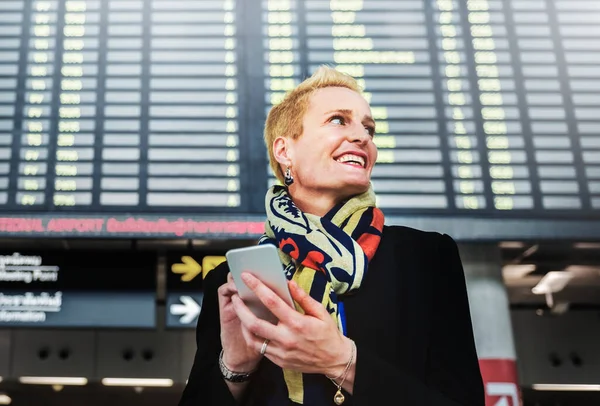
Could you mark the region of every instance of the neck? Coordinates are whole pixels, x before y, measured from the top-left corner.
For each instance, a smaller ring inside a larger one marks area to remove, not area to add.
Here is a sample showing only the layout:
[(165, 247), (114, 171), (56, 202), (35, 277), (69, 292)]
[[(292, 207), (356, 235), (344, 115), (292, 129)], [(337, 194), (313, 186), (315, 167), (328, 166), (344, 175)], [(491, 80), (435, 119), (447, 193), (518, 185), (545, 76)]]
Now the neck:
[(326, 214), (337, 204), (343, 199), (339, 196), (332, 196), (325, 193), (319, 193), (318, 191), (312, 192), (303, 191), (301, 192), (295, 188), (292, 186), (289, 190), (290, 194), (295, 205), (304, 213), (308, 213), (322, 217)]

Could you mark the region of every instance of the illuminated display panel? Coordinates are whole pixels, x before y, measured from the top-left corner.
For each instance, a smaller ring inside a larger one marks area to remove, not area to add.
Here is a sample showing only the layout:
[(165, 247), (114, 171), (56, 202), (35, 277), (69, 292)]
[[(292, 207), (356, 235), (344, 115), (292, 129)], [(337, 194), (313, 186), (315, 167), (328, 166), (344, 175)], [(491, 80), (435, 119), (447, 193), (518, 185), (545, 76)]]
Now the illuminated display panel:
[(218, 1), (62, 0), (2, 1), (1, 31), (0, 101), (0, 203), (6, 210), (64, 211), (89, 212), (145, 210), (150, 212), (213, 210), (238, 211), (243, 208), (241, 177), (243, 162), (240, 151), (240, 94), (237, 9), (235, 0)]
[(20, 52), (23, 45), (22, 32), (24, 26), (23, 22), (25, 17), (24, 11), (25, 1), (13, 1), (11, 2), (0, 2), (0, 205), (6, 205), (9, 201), (9, 184), (15, 161), (18, 157), (14, 157), (12, 146), (18, 136), (16, 132), (16, 126), (21, 120), (21, 112), (17, 112), (17, 99), (19, 94), (18, 85), (18, 79)]
[(580, 181), (580, 187), (590, 200), (590, 204), (593, 209), (600, 209), (600, 72), (596, 69), (600, 60), (600, 31), (598, 23), (600, 19), (600, 5), (593, 1), (567, 1), (555, 0), (552, 5), (555, 16), (552, 22), (558, 26), (557, 45), (562, 52), (560, 56), (561, 60), (564, 64), (562, 74), (567, 78), (563, 82), (563, 90), (570, 92), (572, 98), (568, 101), (574, 112), (568, 112), (570, 120), (569, 135), (577, 135), (573, 138), (573, 148), (581, 154), (578, 158), (578, 174)]
[(269, 110), (291, 89), (323, 63), (354, 75), (364, 89), (377, 124), (378, 163), (372, 175), (379, 205), (389, 215), (508, 218), (598, 218), (600, 199), (600, 74), (596, 68), (600, 60), (600, 7), (592, 0), (332, 0), (254, 0), (242, 2), (235, 0), (13, 0), (0, 2), (0, 206), (5, 214), (70, 212), (84, 214), (262, 214), (264, 190), (275, 182), (262, 141), (262, 125)]
[(156, 325), (155, 304), (156, 285), (155, 280), (156, 256), (151, 253), (133, 253), (129, 251), (112, 251), (113, 255), (107, 255), (107, 252), (74, 250), (64, 251), (42, 251), (0, 252), (0, 327), (93, 327), (102, 328), (111, 327), (152, 328)]
[[(265, 101), (265, 116), (270, 111), (271, 107), (279, 103), (286, 93), (299, 84), (302, 80), (303, 74), (300, 54), (301, 48), (299, 21), (299, 8), (303, 2), (296, 0), (262, 0), (262, 27), (261, 32), (264, 47)], [(268, 153), (265, 151), (266, 170), (269, 177), (268, 184), (270, 186), (276, 183), (276, 178), (268, 162)]]
[(150, 72), (151, 82), (148, 119), (148, 156), (147, 205), (154, 207), (207, 207), (239, 207), (241, 203), (239, 132), (237, 49), (236, 28), (236, 0), (214, 1), (176, 1), (152, 1)]

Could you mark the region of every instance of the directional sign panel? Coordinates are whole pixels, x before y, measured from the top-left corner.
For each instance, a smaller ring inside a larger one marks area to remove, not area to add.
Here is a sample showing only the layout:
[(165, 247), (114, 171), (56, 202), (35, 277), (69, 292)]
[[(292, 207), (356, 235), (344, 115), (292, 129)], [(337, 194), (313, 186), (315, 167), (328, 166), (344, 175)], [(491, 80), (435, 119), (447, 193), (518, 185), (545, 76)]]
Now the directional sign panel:
[(201, 274), (202, 270), (201, 266), (194, 258), (190, 256), (185, 255), (181, 257), (181, 262), (171, 265), (171, 271), (172, 273), (181, 275), (181, 282), (189, 282)]
[(167, 254), (167, 294), (166, 303), (167, 307), (166, 318), (166, 326), (178, 328), (195, 328), (201, 310), (203, 295), (203, 278), (217, 266), (226, 260), (223, 253), (207, 252), (183, 251), (181, 252), (171, 252)]
[(199, 314), (200, 314), (203, 296), (203, 293), (199, 293), (184, 295), (168, 294), (167, 299), (167, 327), (187, 327), (194, 328), (196, 327)]
[(53, 251), (49, 252), (12, 252), (0, 254), (0, 326), (81, 327), (112, 327), (149, 328), (155, 326), (155, 276), (156, 258), (153, 254), (125, 252), (120, 253), (111, 251), (110, 255), (100, 251)]

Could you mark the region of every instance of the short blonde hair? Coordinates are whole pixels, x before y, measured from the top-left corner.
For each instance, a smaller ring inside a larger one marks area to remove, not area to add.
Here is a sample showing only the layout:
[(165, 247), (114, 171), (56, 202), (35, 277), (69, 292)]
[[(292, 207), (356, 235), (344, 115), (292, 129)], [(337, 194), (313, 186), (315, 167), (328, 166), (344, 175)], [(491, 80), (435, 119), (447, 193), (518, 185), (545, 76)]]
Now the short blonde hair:
[(310, 98), (314, 92), (320, 89), (330, 87), (342, 87), (361, 93), (362, 89), (354, 78), (333, 68), (325, 66), (321, 66), (309, 77), (288, 93), (281, 102), (273, 107), (267, 116), (264, 133), (264, 140), (268, 150), (270, 165), (274, 173), (282, 183), (284, 179), (283, 172), (273, 153), (273, 144), (275, 139), (280, 136), (296, 139), (302, 134), (303, 130), (302, 122), (305, 114), (308, 109)]

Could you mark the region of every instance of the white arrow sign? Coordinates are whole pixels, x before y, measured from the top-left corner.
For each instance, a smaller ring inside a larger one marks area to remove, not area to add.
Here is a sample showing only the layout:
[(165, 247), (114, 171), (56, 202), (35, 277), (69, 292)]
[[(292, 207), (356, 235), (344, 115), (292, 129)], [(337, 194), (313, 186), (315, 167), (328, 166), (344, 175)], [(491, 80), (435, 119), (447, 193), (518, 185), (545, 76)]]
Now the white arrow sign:
[(502, 396), (499, 400), (494, 406), (511, 406), (511, 402), (508, 402), (510, 398), (512, 401), (512, 406), (520, 406), (520, 404), (517, 387), (514, 383), (505, 383), (491, 382), (486, 384), (487, 394), (491, 396)]
[(493, 406), (512, 406), (509, 403), (509, 402), (507, 397), (503, 397)]
[(171, 314), (177, 316), (181, 315), (179, 321), (183, 324), (189, 324), (195, 320), (200, 313), (201, 307), (192, 297), (188, 296), (180, 296), (180, 300), (182, 304), (177, 303), (170, 306), (170, 310)]

